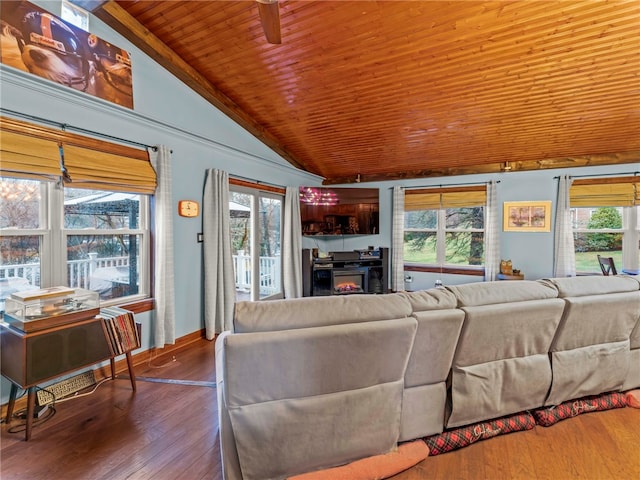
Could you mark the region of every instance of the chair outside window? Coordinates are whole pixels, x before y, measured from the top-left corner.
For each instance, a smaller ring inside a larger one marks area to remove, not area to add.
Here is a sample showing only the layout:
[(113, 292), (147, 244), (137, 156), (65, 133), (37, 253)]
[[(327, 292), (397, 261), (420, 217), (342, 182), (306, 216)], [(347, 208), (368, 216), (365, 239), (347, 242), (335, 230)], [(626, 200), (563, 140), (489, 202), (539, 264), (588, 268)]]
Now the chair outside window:
[(600, 265), (603, 275), (607, 276), (610, 275), (617, 275), (617, 272), (614, 261), (612, 257), (602, 257), (599, 255), (597, 255), (598, 261)]

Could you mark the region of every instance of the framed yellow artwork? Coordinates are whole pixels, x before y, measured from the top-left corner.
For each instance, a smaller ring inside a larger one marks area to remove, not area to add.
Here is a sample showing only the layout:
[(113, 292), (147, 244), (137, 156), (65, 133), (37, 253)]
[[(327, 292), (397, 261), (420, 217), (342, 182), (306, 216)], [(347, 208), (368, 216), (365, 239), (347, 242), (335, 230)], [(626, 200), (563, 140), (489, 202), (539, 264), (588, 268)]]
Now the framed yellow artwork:
[(551, 232), (551, 201), (520, 201), (518, 202), (504, 202), (503, 207), (503, 230), (515, 232)]

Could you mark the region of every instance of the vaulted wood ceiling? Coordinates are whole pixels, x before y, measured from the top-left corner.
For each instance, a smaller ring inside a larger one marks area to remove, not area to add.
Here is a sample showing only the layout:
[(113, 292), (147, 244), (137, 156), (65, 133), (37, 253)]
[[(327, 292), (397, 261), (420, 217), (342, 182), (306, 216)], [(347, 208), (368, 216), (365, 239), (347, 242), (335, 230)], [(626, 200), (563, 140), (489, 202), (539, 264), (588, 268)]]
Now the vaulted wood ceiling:
[(266, 42), (255, 1), (125, 1), (93, 2), (94, 13), (294, 165), (325, 178), (325, 184), (491, 172), (640, 162), (640, 5), (639, 1), (430, 1), (279, 1), (282, 44), (276, 45)]

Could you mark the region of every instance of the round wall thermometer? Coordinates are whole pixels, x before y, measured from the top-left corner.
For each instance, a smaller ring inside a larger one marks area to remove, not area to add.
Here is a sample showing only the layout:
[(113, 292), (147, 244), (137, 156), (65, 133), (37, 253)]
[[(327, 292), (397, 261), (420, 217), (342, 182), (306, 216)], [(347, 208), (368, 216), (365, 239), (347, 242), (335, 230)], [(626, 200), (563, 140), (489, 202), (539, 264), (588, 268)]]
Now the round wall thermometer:
[(179, 215), (186, 217), (195, 217), (199, 215), (199, 204), (197, 201), (189, 200), (181, 200), (178, 204), (178, 211)]

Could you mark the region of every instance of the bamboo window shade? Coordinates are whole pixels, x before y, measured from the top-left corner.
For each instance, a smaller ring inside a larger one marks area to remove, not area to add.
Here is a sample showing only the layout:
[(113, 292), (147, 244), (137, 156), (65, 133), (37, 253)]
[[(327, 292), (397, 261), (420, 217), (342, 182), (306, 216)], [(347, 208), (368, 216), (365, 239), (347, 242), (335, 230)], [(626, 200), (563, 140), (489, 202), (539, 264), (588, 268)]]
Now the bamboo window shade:
[(640, 205), (640, 177), (636, 176), (629, 176), (627, 177), (619, 177), (575, 180), (572, 185), (570, 191), (570, 203), (571, 207), (624, 207)]
[(154, 194), (156, 186), (156, 174), (149, 160), (147, 151), (100, 140), (15, 120), (2, 118), (0, 133), (0, 175), (8, 177), (55, 180), (61, 177), (61, 151), (65, 166), (71, 182), (65, 181), (65, 185), (69, 187), (149, 194)]
[(416, 189), (405, 191), (405, 203), (404, 207), (405, 211), (425, 210), (430, 209), (476, 207), (486, 205), (486, 186), (449, 187)]

